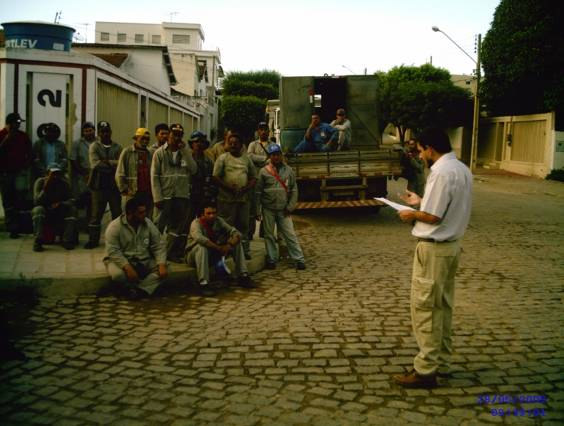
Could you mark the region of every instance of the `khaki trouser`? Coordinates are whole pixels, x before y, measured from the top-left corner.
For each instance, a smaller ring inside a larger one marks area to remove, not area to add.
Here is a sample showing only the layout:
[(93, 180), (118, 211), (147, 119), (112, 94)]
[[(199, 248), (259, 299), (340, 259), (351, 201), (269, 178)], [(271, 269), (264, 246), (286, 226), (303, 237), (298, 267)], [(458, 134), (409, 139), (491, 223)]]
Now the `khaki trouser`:
[(419, 347), (419, 352), (414, 361), (414, 368), (420, 374), (430, 374), (448, 369), (452, 346), (451, 330), (452, 324), (452, 314), (454, 303), (454, 280), (460, 254), (460, 245), (459, 241), (436, 243), (419, 241), (416, 247), (413, 266), (413, 272), (411, 290), (411, 315), (414, 334)]

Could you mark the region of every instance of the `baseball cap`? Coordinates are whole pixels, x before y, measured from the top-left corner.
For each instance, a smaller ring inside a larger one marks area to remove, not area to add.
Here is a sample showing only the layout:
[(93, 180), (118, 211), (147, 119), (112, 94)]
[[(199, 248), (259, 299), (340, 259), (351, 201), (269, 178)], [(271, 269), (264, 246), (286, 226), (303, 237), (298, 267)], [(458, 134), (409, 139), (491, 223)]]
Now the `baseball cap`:
[(8, 124), (25, 122), (24, 121), (19, 114), (20, 113), (9, 113), (6, 117), (6, 123)]
[(272, 145), (268, 146), (267, 151), (269, 155), (276, 153), (280, 153), (282, 152), (280, 146), (276, 144), (270, 144)]
[(200, 131), (196, 130), (191, 133), (189, 141), (194, 141), (200, 139), (207, 139), (207, 135), (204, 133)]
[(83, 124), (81, 128), (83, 129), (87, 128), (91, 128), (94, 129), (95, 127), (93, 123), (88, 121), (84, 123)]
[(258, 126), (256, 127), (259, 129), (265, 128), (268, 129), (268, 124), (265, 122), (259, 122)]
[(136, 137), (143, 136), (150, 136), (150, 131), (146, 128), (138, 128), (135, 133), (135, 134), (133, 138), (134, 140)]
[(170, 131), (173, 132), (175, 131), (184, 133), (184, 129), (182, 125), (179, 123), (175, 123), (170, 125)]
[(111, 130), (111, 126), (109, 122), (105, 121), (100, 121), (97, 126), (99, 131), (103, 129), (106, 129)]
[(50, 163), (48, 166), (48, 171), (61, 171), (61, 169), (58, 163)]

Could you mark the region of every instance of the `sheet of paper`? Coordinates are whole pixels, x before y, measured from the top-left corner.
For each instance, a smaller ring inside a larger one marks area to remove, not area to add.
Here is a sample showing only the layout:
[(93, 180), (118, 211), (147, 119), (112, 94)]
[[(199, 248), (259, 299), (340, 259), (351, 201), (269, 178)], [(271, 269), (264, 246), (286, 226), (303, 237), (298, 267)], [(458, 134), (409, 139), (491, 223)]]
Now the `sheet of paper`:
[(393, 202), (385, 198), (381, 197), (375, 197), (374, 199), (384, 203), (388, 205), (398, 211), (405, 210), (416, 210), (412, 208), (412, 207)]

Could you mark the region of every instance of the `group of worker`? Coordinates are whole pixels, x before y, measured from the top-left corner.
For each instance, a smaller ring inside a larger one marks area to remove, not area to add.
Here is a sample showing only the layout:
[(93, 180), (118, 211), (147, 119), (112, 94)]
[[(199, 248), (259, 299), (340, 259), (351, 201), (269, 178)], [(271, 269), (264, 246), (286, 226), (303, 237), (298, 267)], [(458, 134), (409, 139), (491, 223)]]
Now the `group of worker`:
[[(6, 224), (11, 238), (19, 238), (17, 211), (23, 188), (17, 188), (19, 176), (29, 168), (34, 176), (32, 217), (35, 237), (33, 251), (44, 251), (44, 244), (52, 242), (59, 235), (64, 248), (71, 250), (78, 244), (77, 210), (85, 208), (88, 219), (88, 240), (84, 247), (90, 249), (98, 247), (101, 235), (101, 220), (109, 204), (112, 220), (105, 232), (106, 252), (104, 263), (113, 281), (124, 283), (129, 297), (138, 298), (152, 293), (167, 276), (167, 261), (184, 262), (196, 267), (200, 288), (205, 295), (216, 294), (210, 275), (214, 265), (223, 264), (226, 256), (233, 256), (236, 268), (231, 275), (242, 287), (255, 287), (247, 271), (246, 260), (251, 259), (250, 242), (256, 230), (256, 219), (260, 220), (267, 253), (266, 267), (274, 270), (279, 259), (278, 243), (274, 229), (286, 241), (288, 252), (298, 269), (305, 269), (305, 258), (295, 234), (290, 214), (297, 204), (297, 187), (294, 172), (284, 162), (280, 146), (269, 140), (269, 126), (263, 122), (257, 126), (258, 139), (245, 146), (239, 133), (233, 130), (225, 132), (224, 139), (211, 146), (205, 133), (193, 131), (186, 142), (182, 124), (158, 124), (154, 129), (156, 140), (152, 145), (150, 129), (138, 128), (133, 135), (133, 144), (125, 147), (113, 141), (111, 123), (104, 121), (82, 124), (81, 138), (73, 143), (68, 158), (65, 144), (59, 138), (61, 133), (57, 124), (49, 123), (42, 126), (39, 140), (32, 144), (27, 134), (19, 129), (23, 120), (16, 112), (6, 117), (6, 126), (0, 133), (2, 199), (6, 216)], [(70, 185), (66, 178), (68, 159), (71, 165)]]

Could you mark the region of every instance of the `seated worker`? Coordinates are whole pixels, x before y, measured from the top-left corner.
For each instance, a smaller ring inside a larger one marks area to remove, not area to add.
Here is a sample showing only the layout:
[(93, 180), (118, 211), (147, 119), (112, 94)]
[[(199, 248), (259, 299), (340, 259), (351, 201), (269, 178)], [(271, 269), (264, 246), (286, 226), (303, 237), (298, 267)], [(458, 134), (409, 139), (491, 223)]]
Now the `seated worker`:
[(68, 157), (65, 142), (60, 140), (61, 130), (59, 126), (55, 123), (45, 123), (42, 128), (41, 137), (33, 145), (33, 162), (34, 174), (37, 178), (46, 176), (48, 171), (47, 168), (50, 164), (57, 163), (63, 176), (67, 169)]
[(328, 144), (330, 150), (338, 150), (336, 151), (346, 150), (350, 149), (351, 139), (352, 138), (351, 123), (346, 116), (345, 110), (343, 108), (339, 108), (336, 112), (336, 119), (331, 122), (329, 125), (338, 131), (333, 134)]
[(146, 217), (147, 211), (146, 200), (141, 196), (136, 196), (126, 201), (125, 213), (112, 221), (108, 226), (105, 234), (106, 254), (104, 261), (107, 271), (113, 281), (126, 286), (127, 296), (132, 299), (144, 298), (153, 293), (156, 289), (168, 276), (166, 260), (166, 245), (155, 225)]
[(295, 175), (291, 167), (284, 164), (280, 146), (271, 144), (268, 148), (270, 163), (260, 170), (256, 188), (257, 210), (257, 220), (261, 220), (264, 228), (264, 237), (267, 255), (266, 265), (267, 269), (274, 269), (279, 259), (279, 253), (274, 232), (275, 224), (279, 232), (286, 242), (289, 256), (296, 262), (296, 268), (300, 270), (306, 269), (303, 252), (298, 241), (290, 214), (296, 206), (298, 196), (298, 192)]
[(76, 232), (76, 209), (72, 198), (70, 185), (64, 178), (61, 167), (56, 163), (52, 163), (47, 168), (47, 176), (37, 179), (34, 185), (34, 202), (35, 206), (32, 211), (32, 215), (35, 238), (33, 250), (37, 252), (43, 251), (43, 238), (46, 225), (52, 227), (56, 233), (62, 232), (62, 243), (64, 248), (68, 250), (74, 249), (77, 237)]
[(326, 123), (322, 123), (319, 113), (313, 113), (310, 125), (307, 129), (303, 140), (293, 149), (293, 153), (312, 152), (326, 152), (332, 150), (327, 145), (333, 135), (338, 131)]
[(217, 215), (217, 209), (212, 201), (207, 200), (203, 205), (203, 209), (199, 212), (199, 216), (192, 221), (186, 249), (186, 263), (196, 268), (200, 289), (203, 295), (212, 296), (216, 293), (210, 285), (210, 265), (213, 265), (224, 256), (232, 255), (234, 259), (235, 269), (233, 276), (242, 287), (251, 288), (255, 287), (248, 273), (241, 240), (241, 235), (236, 228), (230, 225)]

